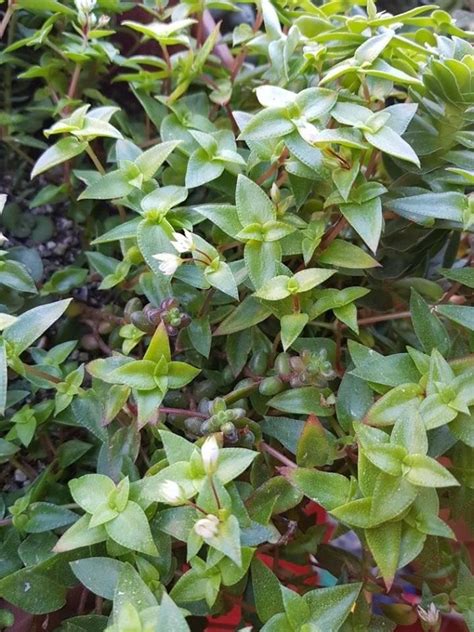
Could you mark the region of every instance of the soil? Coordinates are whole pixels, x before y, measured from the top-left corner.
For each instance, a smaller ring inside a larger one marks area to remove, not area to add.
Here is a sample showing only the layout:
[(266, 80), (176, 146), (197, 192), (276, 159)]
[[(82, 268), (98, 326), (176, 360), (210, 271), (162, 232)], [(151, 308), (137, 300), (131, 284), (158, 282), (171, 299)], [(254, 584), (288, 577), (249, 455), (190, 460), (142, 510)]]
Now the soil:
[[(4, 212), (5, 216), (9, 215), (8, 205), (15, 205), (14, 221), (15, 225), (26, 224), (17, 230), (9, 230), (8, 224), (3, 231), (8, 240), (4, 247), (8, 249), (20, 246), (36, 250), (43, 262), (43, 280), (48, 279), (54, 272), (74, 263), (82, 251), (82, 228), (71, 219), (67, 218), (67, 202), (62, 202), (43, 205), (30, 209), (26, 197), (18, 197), (13, 189), (11, 177), (5, 176), (0, 184), (0, 191), (7, 194), (7, 206)], [(38, 190), (48, 185), (47, 181), (40, 180)], [(48, 238), (41, 240), (41, 233), (45, 234)], [(38, 230), (38, 224), (43, 223), (42, 230)], [(30, 231), (28, 227), (28, 222), (31, 222)], [(46, 218), (46, 222), (40, 218)], [(22, 222), (23, 218), (28, 221)]]

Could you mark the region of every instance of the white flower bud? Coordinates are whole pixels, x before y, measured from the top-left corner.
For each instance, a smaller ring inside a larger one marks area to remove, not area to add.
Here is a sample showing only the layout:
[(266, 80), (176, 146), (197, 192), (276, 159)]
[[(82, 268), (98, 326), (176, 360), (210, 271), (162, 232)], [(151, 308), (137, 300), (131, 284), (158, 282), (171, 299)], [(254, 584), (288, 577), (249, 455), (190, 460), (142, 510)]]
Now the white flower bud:
[(215, 515), (209, 514), (204, 518), (197, 521), (194, 526), (194, 530), (197, 535), (201, 537), (205, 540), (210, 539), (218, 535), (219, 527), (219, 519)]
[(152, 257), (161, 262), (159, 266), (160, 271), (167, 276), (173, 275), (182, 263), (182, 259), (178, 256), (174, 254), (166, 253), (160, 253), (152, 256)]
[[(3, 211), (5, 204), (6, 204), (7, 196), (6, 194), (0, 194), (0, 216)], [(8, 240), (5, 235), (1, 232), (0, 233), (0, 246), (7, 242)]]
[(216, 439), (215, 435), (211, 435), (206, 439), (201, 448), (201, 455), (204, 469), (207, 474), (213, 474), (217, 470), (217, 466), (219, 455), (219, 446)]
[(94, 9), (98, 1), (94, 0), (75, 0), (75, 3), (77, 11), (80, 12), (88, 14), (89, 13)]
[(160, 487), (160, 492), (161, 496), (165, 502), (171, 505), (178, 505), (183, 504), (186, 500), (185, 496), (184, 491), (180, 485), (174, 481), (170, 480), (165, 480)]
[(110, 16), (106, 15), (101, 15), (97, 23), (97, 27), (99, 28), (103, 28), (109, 25), (111, 19)]
[(173, 233), (173, 237), (175, 241), (171, 241), (171, 243), (176, 250), (180, 253), (185, 253), (193, 250), (194, 246), (193, 239), (193, 235), (189, 230), (184, 230), (185, 235), (175, 232)]

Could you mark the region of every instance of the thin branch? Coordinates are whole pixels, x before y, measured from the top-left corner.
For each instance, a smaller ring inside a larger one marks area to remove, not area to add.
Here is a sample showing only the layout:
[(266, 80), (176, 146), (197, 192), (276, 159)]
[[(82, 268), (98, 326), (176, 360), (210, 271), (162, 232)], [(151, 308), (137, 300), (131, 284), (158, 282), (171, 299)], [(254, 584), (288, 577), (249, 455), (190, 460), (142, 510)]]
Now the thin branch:
[(168, 414), (185, 415), (194, 417), (198, 417), (204, 419), (208, 419), (209, 415), (200, 412), (195, 410), (185, 409), (180, 408), (160, 407), (159, 410), (160, 413)]
[(286, 466), (290, 468), (296, 468), (296, 464), (280, 452), (280, 451), (263, 441), (261, 441), (258, 446), (261, 451), (266, 453), (272, 456)]
[(14, 12), (13, 4), (10, 4), (7, 9), (0, 24), (0, 39), (2, 39), (5, 32), (9, 24), (11, 18)]
[(336, 223), (327, 231), (323, 237), (319, 247), (319, 251), (323, 251), (331, 244), (347, 225), (347, 220), (342, 216), (340, 216)]

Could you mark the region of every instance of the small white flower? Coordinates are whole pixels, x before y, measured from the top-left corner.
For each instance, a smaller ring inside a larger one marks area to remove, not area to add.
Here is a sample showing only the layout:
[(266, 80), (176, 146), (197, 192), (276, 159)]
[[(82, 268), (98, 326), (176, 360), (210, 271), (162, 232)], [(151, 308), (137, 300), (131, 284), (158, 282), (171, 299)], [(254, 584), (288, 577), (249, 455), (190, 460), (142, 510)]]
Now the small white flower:
[(210, 514), (205, 518), (201, 519), (196, 522), (194, 526), (194, 530), (196, 534), (204, 539), (210, 539), (218, 535), (219, 525), (219, 519), (214, 515)]
[(206, 439), (201, 448), (201, 455), (204, 469), (207, 474), (213, 474), (217, 468), (217, 464), (219, 456), (219, 446), (216, 439), (213, 434)]
[(160, 490), (161, 496), (165, 502), (171, 505), (179, 505), (186, 501), (184, 491), (180, 485), (174, 481), (170, 480), (165, 480), (160, 486)]
[(425, 609), (420, 606), (417, 607), (418, 614), (420, 619), (432, 627), (436, 626), (440, 621), (440, 613), (434, 603), (431, 603), (429, 607)]
[(173, 237), (175, 241), (170, 242), (176, 250), (180, 253), (185, 253), (193, 250), (194, 246), (193, 239), (193, 235), (189, 230), (184, 230), (184, 236), (180, 233), (174, 232)]
[(159, 266), (160, 271), (167, 276), (173, 275), (182, 263), (182, 259), (178, 256), (174, 254), (166, 253), (160, 253), (152, 256), (152, 257), (161, 262)]

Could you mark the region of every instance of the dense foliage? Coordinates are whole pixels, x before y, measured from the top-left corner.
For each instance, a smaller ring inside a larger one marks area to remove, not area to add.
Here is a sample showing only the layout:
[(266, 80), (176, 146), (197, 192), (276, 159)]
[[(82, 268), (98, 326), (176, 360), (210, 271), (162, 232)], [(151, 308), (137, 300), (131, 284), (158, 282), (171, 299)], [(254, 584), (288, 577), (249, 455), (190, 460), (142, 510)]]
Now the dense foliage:
[(378, 11), (371, 0), (332, 0), (318, 7), (309, 0), (259, 0), (240, 9), (230, 0), (184, 0), (171, 7), (165, 0), (10, 0), (2, 5), (0, 60), (3, 236), (0, 257), (0, 460), (0, 595), (5, 600), (0, 625), (12, 624), (11, 605), (38, 616), (69, 606), (57, 619), (36, 619), (61, 632), (127, 632), (204, 629), (206, 618), (238, 609), (236, 629), (275, 631), (384, 631), (419, 620), (424, 630), (436, 631), (460, 617), (474, 631), (474, 585), (467, 546), (454, 537), (460, 521), (474, 523), (474, 326), (472, 248), (474, 161), (474, 54), (469, 38), (444, 10), (425, 5), (398, 15)]

